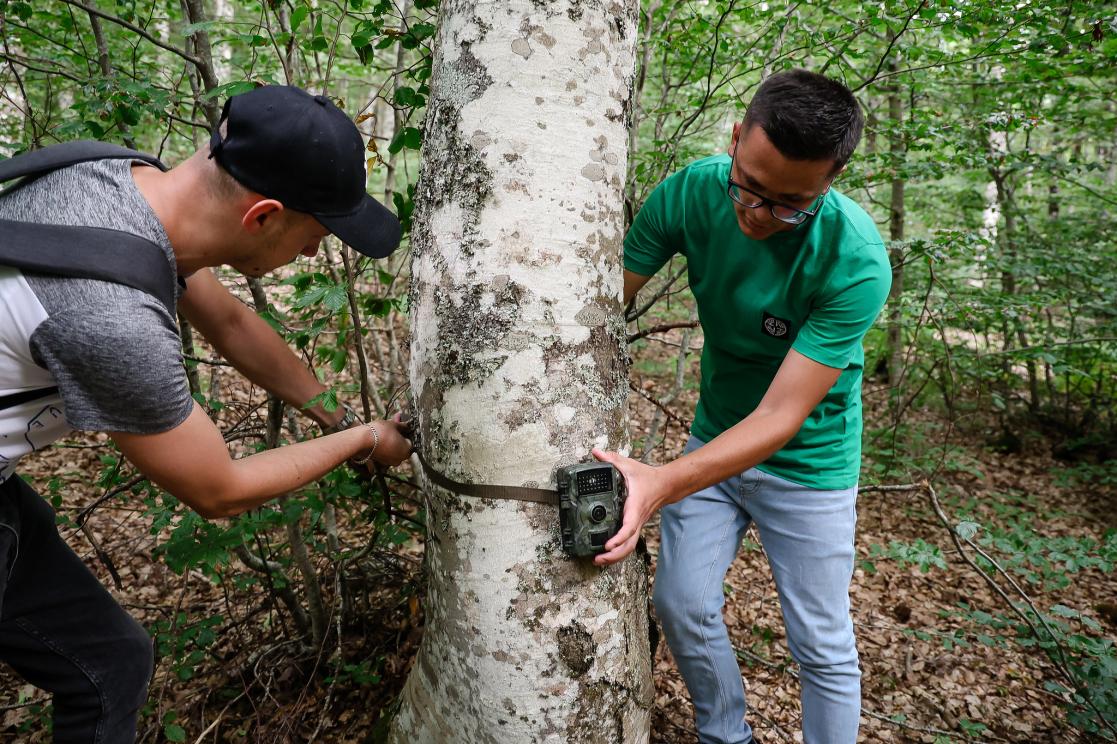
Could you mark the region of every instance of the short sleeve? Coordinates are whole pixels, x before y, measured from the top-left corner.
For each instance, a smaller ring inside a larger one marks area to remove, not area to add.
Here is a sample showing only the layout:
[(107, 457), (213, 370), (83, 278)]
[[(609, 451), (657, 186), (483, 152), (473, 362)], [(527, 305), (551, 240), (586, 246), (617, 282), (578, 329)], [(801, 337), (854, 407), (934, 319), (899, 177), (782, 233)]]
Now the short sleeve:
[(624, 269), (643, 276), (652, 276), (680, 249), (677, 237), (680, 216), (671, 214), (670, 205), (672, 201), (674, 175), (656, 187), (643, 205), (626, 235), (624, 243)]
[(52, 374), (65, 404), (67, 421), (73, 428), (88, 431), (120, 431), (132, 433), (157, 433), (174, 428), (187, 418), (194, 405), (186, 379), (179, 336), (165, 309), (141, 292), (142, 300), (120, 306), (108, 303), (72, 308), (51, 316), (38, 327), (29, 341), (34, 360)]
[(812, 310), (791, 347), (810, 359), (832, 368), (845, 369), (854, 358), (861, 347), (862, 339), (877, 318), (887, 299), (891, 285), (891, 271), (883, 245), (864, 245), (857, 253), (861, 255), (853, 266), (837, 270), (821, 295), (819, 304)]

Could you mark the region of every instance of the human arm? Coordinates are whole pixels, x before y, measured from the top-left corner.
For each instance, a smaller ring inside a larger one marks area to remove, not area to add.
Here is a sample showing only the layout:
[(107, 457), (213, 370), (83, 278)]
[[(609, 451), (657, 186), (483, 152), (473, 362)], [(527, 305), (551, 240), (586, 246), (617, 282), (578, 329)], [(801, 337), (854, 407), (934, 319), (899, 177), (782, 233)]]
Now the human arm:
[(807, 417), (834, 385), (842, 370), (820, 364), (794, 350), (790, 350), (756, 409), (740, 422), (700, 448), (663, 466), (650, 466), (619, 454), (593, 450), (594, 456), (615, 466), (624, 476), (628, 493), (621, 529), (606, 544), (606, 552), (595, 557), (596, 565), (606, 565), (620, 561), (635, 548), (642, 526), (662, 507), (744, 471), (766, 460), (794, 437)]
[[(314, 481), (348, 459), (367, 452), (376, 440), (369, 425), (356, 427), (334, 434), (237, 459), (231, 457), (221, 433), (197, 404), (184, 421), (170, 430), (154, 434), (109, 432), (122, 453), (146, 476), (205, 518), (234, 516)], [(394, 466), (407, 458), (411, 448), (398, 422), (373, 422), (379, 437), (373, 457), (380, 462)]]
[(337, 423), (344, 413), (341, 409), (328, 412), (320, 404), (304, 409), (306, 403), (326, 391), (325, 387), (273, 329), (257, 314), (231, 294), (210, 270), (204, 269), (190, 276), (178, 306), (180, 311), (217, 351), (252, 382), (275, 394), (291, 406), (303, 412), (324, 428)]
[(606, 546), (608, 552), (597, 558), (600, 565), (615, 562), (633, 550), (640, 528), (660, 507), (764, 462), (796, 436), (806, 419), (860, 353), (863, 337), (878, 315), (888, 295), (891, 278), (887, 257), (881, 244), (865, 244), (847, 253), (841, 271), (833, 271), (828, 282), (815, 294), (815, 305), (759, 403), (745, 418), (701, 448), (661, 468), (653, 468), (614, 454), (594, 452), (600, 458), (616, 464), (630, 481), (623, 528)]
[(623, 283), (623, 306), (627, 307), (637, 293), (652, 277), (644, 275), (625, 269)]

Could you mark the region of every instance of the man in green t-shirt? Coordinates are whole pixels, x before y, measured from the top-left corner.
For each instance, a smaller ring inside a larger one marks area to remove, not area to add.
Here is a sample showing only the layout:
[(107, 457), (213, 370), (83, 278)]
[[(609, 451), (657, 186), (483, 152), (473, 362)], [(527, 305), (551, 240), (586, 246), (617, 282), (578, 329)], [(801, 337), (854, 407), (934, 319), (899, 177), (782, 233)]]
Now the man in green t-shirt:
[(724, 577), (750, 522), (755, 522), (777, 585), (789, 647), (801, 670), (804, 741), (808, 744), (851, 744), (857, 740), (861, 681), (847, 593), (854, 563), (855, 504), (860, 463), (862, 340), (887, 298), (892, 278), (886, 251), (873, 221), (860, 207), (831, 187), (859, 142), (863, 121), (857, 101), (844, 85), (817, 74), (795, 69), (771, 76), (758, 88), (742, 123), (735, 125), (727, 154), (696, 161), (659, 184), (639, 213), (625, 239), (625, 303), (676, 253), (684, 255), (704, 334), (700, 398), (685, 455), (661, 467), (651, 467), (615, 453), (594, 452), (623, 471), (628, 487), (623, 526), (596, 561), (601, 566), (619, 561), (634, 549), (643, 524), (661, 509), (661, 543), (655, 580), (655, 605), (669, 645), (692, 695), (701, 744), (751, 743), (740, 671), (722, 617)]

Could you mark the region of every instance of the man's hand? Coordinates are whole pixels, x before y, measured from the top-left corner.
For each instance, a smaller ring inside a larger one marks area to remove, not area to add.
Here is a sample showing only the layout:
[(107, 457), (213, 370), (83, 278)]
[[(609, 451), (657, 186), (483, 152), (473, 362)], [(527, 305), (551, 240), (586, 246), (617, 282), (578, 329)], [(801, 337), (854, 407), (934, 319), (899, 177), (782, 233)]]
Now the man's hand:
[[(409, 457), (412, 450), (412, 444), (408, 437), (410, 433), (410, 428), (408, 424), (402, 423), (400, 414), (396, 414), (389, 422), (383, 420), (375, 422), (379, 436), (379, 442), (373, 455), (372, 460), (379, 464), (393, 467), (398, 465)], [(368, 466), (370, 471), (374, 468), (374, 462), (369, 462)]]
[(594, 557), (594, 565), (603, 566), (618, 562), (634, 551), (643, 526), (668, 500), (670, 495), (665, 488), (665, 483), (657, 467), (650, 466), (619, 454), (595, 449), (591, 452), (597, 460), (610, 463), (624, 476), (627, 492), (621, 529), (605, 543), (606, 552)]

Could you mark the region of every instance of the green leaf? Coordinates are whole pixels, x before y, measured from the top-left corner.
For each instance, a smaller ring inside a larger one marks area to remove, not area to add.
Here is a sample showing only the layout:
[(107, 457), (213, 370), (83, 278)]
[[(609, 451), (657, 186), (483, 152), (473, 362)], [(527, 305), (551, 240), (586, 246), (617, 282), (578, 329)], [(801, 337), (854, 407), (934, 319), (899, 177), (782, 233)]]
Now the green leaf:
[(409, 149), (419, 150), (421, 146), (422, 136), (420, 129), (413, 127), (406, 127), (404, 130), (404, 145)]
[(395, 91), (394, 99), (395, 105), (403, 107), (415, 105), (416, 95), (415, 90), (407, 86), (402, 86)]
[(404, 129), (397, 131), (389, 144), (388, 149), (389, 153), (393, 154), (397, 153), (402, 149), (404, 140)]
[(345, 348), (340, 347), (335, 349), (331, 355), (330, 366), (334, 373), (340, 373), (345, 366), (348, 360), (348, 354)]
[(216, 98), (225, 98), (230, 97), (247, 92), (256, 88), (257, 84), (251, 81), (236, 81), (217, 86), (203, 95), (203, 100), (210, 100)]
[(436, 30), (435, 26), (433, 24), (425, 23), (418, 23), (411, 26), (410, 31), (411, 35), (417, 39), (421, 40), (432, 37)]
[(972, 540), (976, 535), (980, 529), (980, 524), (970, 521), (964, 521), (955, 526), (955, 532), (962, 540)]
[(290, 20), (292, 33), (296, 32), (299, 27), (309, 14), (309, 9), (306, 5), (301, 5), (292, 12)]
[(22, 21), (27, 21), (31, 18), (33, 11), (32, 7), (29, 3), (23, 2), (14, 2), (9, 6), (12, 13)]
[(335, 314), (348, 304), (348, 295), (346, 285), (338, 284), (328, 288), (326, 293), (323, 298), (323, 303)]
[(218, 27), (221, 22), (213, 20), (205, 21), (188, 24), (181, 29), (182, 36), (190, 36), (198, 32), (209, 32)]
[(307, 401), (303, 406), (303, 410), (311, 408), (315, 405), (321, 405), (324, 410), (328, 412), (332, 412), (336, 410), (340, 404), (338, 398), (337, 391), (331, 388)]
[(168, 741), (173, 742), (185, 742), (186, 738), (186, 733), (184, 728), (177, 724), (169, 724), (164, 726), (164, 732)]
[(1074, 619), (1080, 616), (1079, 612), (1071, 608), (1061, 604), (1057, 604), (1051, 608), (1051, 613), (1061, 617)]

